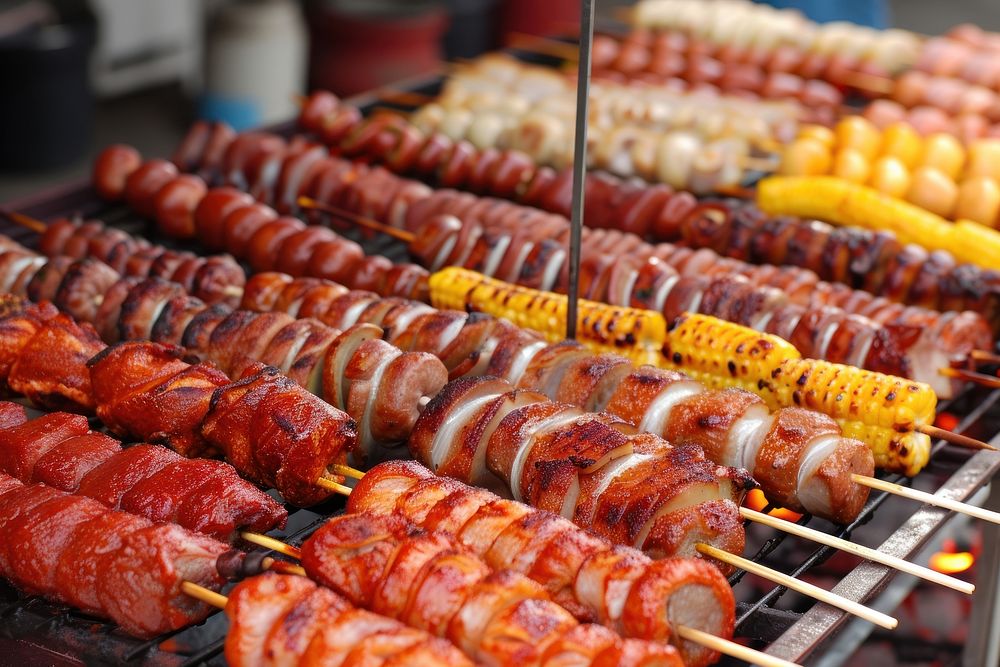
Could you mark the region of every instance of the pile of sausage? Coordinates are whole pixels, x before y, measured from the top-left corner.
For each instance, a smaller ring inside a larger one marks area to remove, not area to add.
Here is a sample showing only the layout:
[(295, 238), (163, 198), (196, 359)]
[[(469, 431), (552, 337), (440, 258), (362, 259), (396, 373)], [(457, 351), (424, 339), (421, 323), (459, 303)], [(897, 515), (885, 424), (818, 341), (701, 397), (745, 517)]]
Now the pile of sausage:
[(27, 484), (42, 483), (59, 490), (95, 499), (112, 509), (132, 513), (154, 521), (167, 521), (222, 541), (233, 542), (241, 529), (263, 532), (284, 525), (288, 512), (272, 498), (241, 478), (232, 466), (216, 460), (185, 458), (163, 447), (141, 444), (122, 449), (121, 442), (104, 434), (91, 431), (87, 419), (80, 415), (56, 412), (28, 421), (23, 406), (0, 401), (0, 471)]
[[(284, 313), (261, 314), (220, 304), (209, 305), (185, 291), (182, 286), (158, 278), (122, 279), (110, 268), (90, 258), (64, 262), (58, 256), (37, 268), (42, 273), (51, 264), (68, 265), (69, 271), (50, 289), (29, 289), (27, 294), (12, 286), (10, 293), (52, 303), (79, 319), (93, 324), (106, 344), (126, 340), (150, 340), (170, 346), (183, 346), (187, 354), (211, 361), (226, 377), (240, 378), (259, 362), (275, 368), (293, 381), (352, 416), (358, 425), (358, 442), (352, 456), (358, 464), (385, 457), (389, 448), (406, 440), (418, 413), (418, 405), (437, 393), (448, 380), (448, 373), (438, 360), (426, 353), (404, 352), (380, 340), (381, 331), (376, 327), (363, 327), (342, 332), (310, 317), (325, 313), (330, 300), (348, 291), (340, 285), (328, 284), (307, 302), (293, 301), (299, 319)], [(0, 285), (17, 273), (14, 258), (32, 254), (23, 247), (0, 253)], [(262, 300), (259, 279), (243, 296), (252, 303)], [(309, 286), (318, 286), (319, 281), (313, 278)], [(99, 345), (88, 351), (96, 355)]]
[[(678, 649), (663, 642), (623, 638), (603, 625), (581, 625), (570, 610), (553, 600), (543, 586), (518, 571), (506, 568), (493, 569), (452, 535), (420, 530), (401, 515), (347, 514), (330, 520), (308, 539), (302, 547), (302, 563), (309, 577), (343, 595), (350, 602), (449, 640), (479, 664), (511, 665), (521, 663), (544, 665), (546, 652), (593, 653), (579, 664), (596, 666), (605, 665), (655, 664), (667, 667), (684, 667)], [(535, 525), (494, 539), (492, 547), (511, 556), (524, 553), (522, 547), (556, 530), (572, 534), (576, 531), (548, 515), (549, 525)], [(469, 532), (499, 530), (496, 518), (468, 527)], [(731, 592), (722, 577), (715, 577), (725, 600)], [(692, 571), (689, 586), (696, 580), (699, 566), (690, 561)], [(596, 640), (580, 646), (582, 636)], [(515, 543), (519, 537), (528, 543)]]
[(836, 86), (849, 86), (852, 62), (836, 55), (828, 58), (819, 54), (807, 54), (790, 45), (780, 46), (771, 51), (749, 46), (719, 45), (678, 32), (653, 32), (641, 29), (632, 31), (622, 38), (606, 35), (595, 35), (593, 45), (592, 77), (597, 80), (624, 84), (635, 81), (663, 87), (673, 91), (693, 90), (714, 92), (749, 99), (788, 100), (799, 103), (803, 121), (829, 124), (840, 114), (845, 95)]
[[(594, 300), (661, 311), (670, 319), (685, 311), (697, 311), (764, 330), (792, 340), (805, 356), (845, 363), (928, 383), (942, 396), (951, 395), (951, 383), (940, 376), (938, 370), (991, 343), (990, 329), (982, 316), (969, 312), (944, 314), (915, 307), (908, 308), (836, 285), (817, 283), (814, 274), (793, 269), (755, 266), (720, 260), (712, 251), (694, 252), (665, 244), (651, 246), (633, 234), (587, 229), (581, 271), (581, 295)], [(541, 289), (565, 289), (569, 275), (565, 247), (569, 224), (566, 218), (509, 202), (446, 190), (416, 192), (422, 185), (376, 168), (341, 182), (341, 189), (320, 193), (328, 202), (418, 233), (409, 250), (432, 270), (444, 265), (462, 265), (509, 281)], [(668, 191), (659, 190), (647, 204), (647, 215), (672, 197)], [(850, 314), (832, 304), (842, 304), (859, 312)], [(306, 194), (318, 194), (307, 185)], [(706, 267), (715, 267), (709, 277)]]
[[(387, 456), (393, 446), (411, 437), (420, 404), (443, 388), (449, 374), (440, 361), (427, 352), (405, 352), (381, 340), (380, 328), (364, 324), (340, 334), (318, 321), (276, 312), (230, 311), (222, 306), (209, 307), (176, 285), (152, 278), (131, 288), (121, 302), (118, 329), (125, 337), (186, 344), (186, 351), (206, 356), (242, 379), (234, 383), (214, 366), (182, 362), (179, 349), (151, 343), (122, 344), (102, 351), (95, 344), (76, 360), (77, 371), (86, 362), (97, 414), (112, 430), (160, 442), (186, 455), (198, 455), (217, 447), (244, 476), (278, 490), (293, 504), (312, 504), (326, 496), (315, 484), (329, 465), (351, 454), (358, 463)], [(660, 437), (652, 436), (658, 467), (692, 478), (717, 478), (715, 493), (731, 522), (706, 540), (741, 552), (743, 535), (736, 506), (749, 481), (741, 470), (719, 468), (699, 457), (673, 460)], [(297, 316), (303, 304), (330, 313), (330, 296), (344, 293), (344, 287), (323, 286), (311, 301), (295, 300)], [(663, 544), (654, 535), (644, 548), (667, 553), (693, 549), (693, 543)], [(570, 456), (555, 445), (537, 449), (536, 455), (554, 465)], [(258, 303), (281, 292), (262, 282), (246, 295)], [(347, 308), (343, 315), (348, 320), (370, 303), (368, 292)], [(567, 430), (579, 447), (590, 440), (582, 423)], [(721, 513), (709, 499), (692, 509), (705, 515)], [(277, 362), (294, 374), (294, 381), (273, 367), (261, 368), (260, 362)], [(33, 363), (34, 357), (24, 352), (31, 340), (20, 349), (16, 366)], [(74, 376), (71, 366), (47, 379), (48, 384)], [(648, 509), (666, 506), (670, 498), (646, 502)], [(30, 313), (6, 320), (33, 322), (39, 318)], [(246, 412), (266, 399), (269, 411)], [(425, 334), (442, 336), (456, 330), (453, 324), (446, 330)], [(394, 303), (383, 300), (379, 305), (384, 314)], [(45, 323), (31, 339), (44, 339)], [(422, 313), (408, 308), (409, 320)], [(419, 452), (423, 460), (431, 461), (429, 453)], [(321, 402), (317, 395), (325, 396), (331, 404)], [(396, 340), (405, 345), (405, 335)]]
[[(657, 88), (596, 83), (591, 87), (592, 103), (588, 133), (588, 164), (625, 177), (639, 176), (651, 182), (661, 182), (703, 193), (740, 183), (749, 158), (757, 145), (772, 146), (793, 136), (798, 123), (795, 107), (785, 104), (716, 96), (703, 92), (680, 95)], [(527, 154), (537, 163), (561, 168), (572, 165), (575, 98), (573, 88), (562, 78), (555, 78), (554, 90), (536, 90), (529, 72), (548, 73), (552, 70), (520, 64), (512, 58), (495, 56), (478, 61), (449, 79), (442, 94), (435, 102), (421, 107), (411, 118), (415, 126), (426, 133), (440, 132), (454, 141), (466, 139), (479, 148), (515, 149)]]
[(1000, 69), (996, 58), (1000, 50), (1000, 43), (995, 34), (985, 33), (975, 26), (968, 25), (957, 27), (944, 36), (931, 37), (924, 42), (918, 60), (914, 63), (913, 68), (931, 75), (956, 78), (996, 91), (1000, 91)]
[(835, 55), (849, 59), (865, 71), (891, 75), (909, 67), (918, 59), (922, 40), (915, 33), (898, 29), (879, 30), (842, 21), (817, 24), (807, 19), (798, 11), (786, 9), (780, 10), (746, 0), (715, 0), (709, 3), (698, 0), (644, 0), (636, 5), (631, 23), (642, 28), (677, 30), (720, 45), (727, 44), (770, 51), (785, 45), (793, 46), (806, 55), (832, 60)]
[[(484, 490), (439, 477), (416, 463), (395, 461), (375, 466), (357, 485), (348, 500), (349, 513), (397, 514), (420, 528), (454, 540), (483, 560), (489, 568), (514, 570), (532, 579), (581, 621), (598, 622), (619, 632), (622, 636), (673, 642), (680, 650), (685, 665), (706, 665), (718, 657), (710, 650), (679, 638), (674, 629), (680, 625), (699, 628), (721, 637), (730, 637), (733, 631), (734, 603), (731, 590), (715, 568), (697, 560), (679, 559), (653, 560), (635, 550), (609, 543), (552, 514), (500, 498)], [(581, 640), (581, 651), (593, 651), (591, 642)], [(313, 556), (307, 549), (303, 555), (306, 566)], [(331, 534), (317, 544), (328, 545)], [(363, 528), (366, 522), (351, 522)]]
[[(123, 199), (138, 212), (155, 220), (164, 234), (177, 238), (192, 238), (197, 230), (200, 239), (210, 250), (225, 248), (239, 259), (246, 260), (253, 270), (282, 270), (299, 275), (315, 275), (386, 295), (419, 296), (425, 292), (426, 271), (411, 264), (396, 264), (381, 255), (366, 256), (360, 246), (327, 228), (311, 227), (255, 200), (253, 196), (232, 187), (207, 188), (205, 178), (179, 173), (174, 163), (154, 158), (143, 163), (135, 149), (117, 144), (104, 150), (95, 163), (93, 175), (94, 188), (107, 200)], [(250, 190), (262, 202), (272, 202), (286, 212), (297, 209), (295, 201), (307, 182), (316, 184), (318, 195), (338, 186), (349, 173), (353, 178), (368, 170), (361, 165), (351, 165), (348, 173), (343, 161), (327, 157), (325, 148), (303, 140), (289, 144), (275, 135), (252, 133), (235, 138), (224, 124), (199, 125), (181, 148), (193, 151), (208, 182), (224, 182), (223, 174), (231, 175), (231, 183)], [(87, 234), (63, 226), (46, 232), (43, 247), (46, 253), (76, 256), (86, 248), (114, 262), (106, 250), (104, 237), (121, 234), (95, 226), (95, 240), (87, 240)], [(163, 276), (184, 284), (185, 264), (170, 260), (161, 269), (152, 267), (146, 274)], [(193, 162), (182, 153), (175, 157), (178, 163), (191, 168)], [(122, 267), (140, 276), (143, 270), (133, 267), (142, 257)], [(170, 208), (161, 205), (164, 191), (170, 193)], [(413, 196), (422, 195), (427, 186), (414, 186)], [(243, 270), (230, 286), (243, 285)], [(221, 144), (225, 149), (219, 156), (209, 154)], [(201, 261), (224, 261), (213, 258)]]
[[(857, 228), (835, 228), (821, 222), (766, 217), (751, 203), (733, 200), (700, 202), (688, 192), (621, 180), (608, 174), (588, 172), (585, 204), (586, 224), (630, 233), (694, 248), (708, 248), (724, 256), (760, 264), (783, 265), (782, 274), (792, 265), (811, 270), (823, 280), (843, 283), (887, 299), (937, 310), (973, 310), (985, 316), (995, 333), (1000, 331), (1000, 274), (967, 264), (957, 264), (947, 252), (929, 252), (913, 244), (902, 245), (888, 232), (875, 233)], [(398, 173), (413, 173), (443, 185), (508, 199), (569, 217), (572, 186), (572, 171), (533, 166), (520, 152), (468, 149), (474, 156), (473, 167), (463, 170), (449, 168), (449, 155), (460, 152), (461, 142), (454, 144), (440, 134), (426, 137), (397, 117), (377, 116), (355, 125), (356, 130), (344, 138), (325, 137), (343, 154), (383, 163)], [(327, 124), (352, 114), (352, 107), (343, 105), (330, 93), (315, 92), (303, 107), (300, 125), (320, 137)], [(937, 165), (954, 164), (956, 154), (964, 164), (965, 150), (950, 137), (941, 134), (924, 140), (924, 152)], [(796, 283), (815, 284), (816, 278), (799, 271)], [(388, 136), (406, 137), (404, 150), (397, 150)]]
[(896, 101), (887, 99), (880, 99), (870, 102), (862, 111), (862, 115), (880, 129), (884, 129), (895, 123), (904, 122), (914, 128), (923, 136), (929, 136), (938, 133), (945, 133), (955, 136), (964, 144), (983, 138), (1000, 138), (1000, 123), (991, 121), (985, 115), (965, 113), (953, 115), (938, 107), (925, 105), (908, 108)]
[[(388, 342), (405, 349), (432, 353), (444, 362), (453, 378), (494, 376), (526, 390), (509, 394), (511, 388), (498, 380), (486, 383), (457, 385), (447, 390), (455, 401), (456, 392), (495, 393), (479, 414), (500, 415), (500, 407), (542, 402), (537, 391), (554, 401), (577, 406), (589, 412), (607, 412), (640, 429), (675, 443), (693, 443), (702, 447), (710, 461), (750, 471), (773, 502), (840, 522), (849, 522), (860, 510), (868, 496), (865, 488), (851, 482), (850, 473), (867, 474), (874, 468), (867, 445), (842, 436), (833, 419), (799, 408), (785, 408), (769, 413), (760, 398), (741, 390), (710, 390), (682, 374), (646, 366), (636, 369), (627, 359), (613, 354), (593, 355), (574, 343), (546, 344), (540, 335), (514, 328), (502, 320), (454, 311), (435, 311), (422, 304), (399, 300), (389, 305), (372, 293), (346, 292), (336, 297), (328, 286), (274, 274), (260, 274), (250, 279), (244, 307), (267, 312), (282, 311), (301, 317), (303, 307), (338, 329), (365, 323), (384, 328)], [(454, 451), (451, 463), (441, 463), (446, 449), (412, 445), (421, 441), (411, 437), (411, 453), (440, 473), (492, 488), (512, 488), (501, 479), (511, 471), (489, 469), (489, 441), (484, 437), (471, 448), (488, 452), (485, 460), (475, 461)], [(767, 452), (788, 452), (789, 467), (775, 467)], [(421, 438), (444, 437), (425, 431), (433, 422), (423, 417), (417, 423), (423, 430)], [(449, 421), (460, 421), (474, 417), (450, 408)], [(818, 486), (827, 488), (823, 493), (809, 491)], [(465, 432), (457, 425), (449, 433)]]

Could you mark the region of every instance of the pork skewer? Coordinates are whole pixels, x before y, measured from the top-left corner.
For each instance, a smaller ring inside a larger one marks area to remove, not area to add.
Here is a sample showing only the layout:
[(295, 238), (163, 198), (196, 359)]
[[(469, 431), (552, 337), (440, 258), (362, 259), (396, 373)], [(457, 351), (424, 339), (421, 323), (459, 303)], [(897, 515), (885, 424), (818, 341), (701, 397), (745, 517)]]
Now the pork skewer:
[(328, 588), (319, 586), (306, 578), (266, 572), (238, 583), (228, 597), (191, 582), (183, 584), (184, 594), (225, 611), (230, 623), (224, 649), (227, 663), (236, 667), (275, 667), (292, 664), (341, 664), (348, 658), (356, 660), (376, 660), (387, 667), (401, 667), (417, 664), (469, 667), (476, 664), (450, 643), (392, 619), (357, 608)]
[(85, 416), (66, 413), (49, 413), (29, 421), (22, 405), (0, 401), (0, 472), (13, 476), (24, 483), (41, 482), (59, 490), (96, 499), (112, 509), (125, 511), (156, 521), (170, 521), (190, 530), (205, 534), (224, 542), (232, 542), (241, 530), (265, 531), (284, 525), (288, 512), (269, 496), (239, 477), (233, 466), (220, 461), (184, 458), (165, 448), (143, 444), (133, 445), (124, 450), (114, 438), (92, 431)]
[(210, 612), (210, 608), (187, 597), (180, 588), (185, 580), (216, 590), (225, 583), (216, 570), (216, 558), (228, 550), (228, 545), (169, 523), (154, 523), (144, 518), (112, 509), (91, 498), (67, 494), (39, 482), (28, 487), (10, 476), (0, 474), (0, 573), (25, 592), (44, 596), (114, 621), (131, 635), (146, 639), (202, 621)]
[[(511, 501), (504, 501), (484, 490), (450, 483), (413, 462), (396, 461), (385, 463), (371, 470), (348, 496), (348, 512), (400, 513), (415, 524), (430, 530), (456, 534), (465, 545), (489, 564), (498, 558), (507, 559), (494, 546), (504, 536), (506, 527), (539, 520), (543, 510), (516, 511)], [(842, 597), (792, 579), (790, 583), (777, 572), (770, 574), (767, 568), (728, 554), (720, 556), (736, 565), (750, 563), (758, 574), (772, 580), (781, 580), (798, 591), (890, 629), (895, 627), (895, 620)], [(544, 561), (546, 545), (560, 545), (569, 539), (563, 534), (557, 533), (546, 541), (535, 540), (521, 547), (527, 550), (523, 567), (528, 569), (529, 577), (539, 559)], [(573, 554), (573, 566), (580, 574), (570, 578), (578, 588), (584, 583), (580, 578), (590, 564), (595, 565), (602, 559), (592, 554), (581, 562), (581, 545), (566, 546)], [(628, 625), (631, 605), (612, 605), (605, 600), (592, 603), (599, 614), (614, 607), (622, 616), (620, 622)], [(622, 558), (620, 554), (600, 568), (612, 570), (611, 563)], [(670, 560), (659, 560), (654, 567), (669, 567)], [(597, 589), (607, 591), (609, 587), (606, 581)], [(485, 530), (479, 530), (479, 516), (484, 526), (490, 526)], [(553, 582), (547, 581), (542, 584), (550, 587)], [(660, 619), (659, 624), (671, 623)]]
[[(358, 589), (358, 583), (345, 580), (344, 573), (356, 571), (350, 560), (355, 554), (351, 540), (365, 539), (367, 543), (373, 543), (375, 539), (381, 538), (381, 543), (390, 542), (405, 543), (406, 538), (401, 536), (397, 524), (411, 526), (405, 518), (397, 514), (374, 515), (346, 515), (332, 519), (309, 538), (300, 549), (263, 535), (249, 534), (247, 540), (304, 562), (305, 567), (278, 562), (278, 571), (308, 576), (334, 588), (349, 598), (353, 595), (363, 595), (364, 588)], [(786, 661), (768, 662), (771, 657), (746, 648), (727, 639), (685, 626), (672, 626), (670, 630), (673, 643), (682, 645), (684, 639), (731, 656), (749, 660), (762, 665), (789, 665)], [(441, 541), (441, 549), (446, 549), (444, 558), (454, 558), (451, 554), (454, 550), (467, 553), (469, 558), (476, 558), (459, 540), (441, 532), (416, 532), (418, 539), (426, 539), (431, 536)], [(509, 569), (507, 588), (518, 588), (519, 580), (525, 576)], [(577, 610), (573, 615), (582, 622), (589, 617)], [(701, 660), (693, 661), (689, 655), (684, 664), (699, 664)], [(367, 523), (361, 531), (354, 527), (359, 521)], [(372, 563), (364, 568), (367, 576), (373, 576), (367, 571), (378, 563)], [(490, 566), (479, 560), (486, 572), (492, 570)], [(665, 609), (668, 601), (659, 601), (658, 606)], [(406, 535), (414, 535), (411, 527)], [(579, 631), (570, 627), (571, 634)]]

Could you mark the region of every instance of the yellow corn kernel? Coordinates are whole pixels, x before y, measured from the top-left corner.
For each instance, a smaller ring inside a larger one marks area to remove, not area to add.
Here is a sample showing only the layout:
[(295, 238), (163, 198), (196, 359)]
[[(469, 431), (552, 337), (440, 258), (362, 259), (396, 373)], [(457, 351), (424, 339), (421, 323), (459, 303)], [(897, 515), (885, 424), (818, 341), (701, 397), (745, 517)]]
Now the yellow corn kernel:
[(904, 196), (910, 186), (910, 170), (895, 156), (882, 156), (873, 163), (869, 183), (874, 189), (886, 195), (899, 198)]

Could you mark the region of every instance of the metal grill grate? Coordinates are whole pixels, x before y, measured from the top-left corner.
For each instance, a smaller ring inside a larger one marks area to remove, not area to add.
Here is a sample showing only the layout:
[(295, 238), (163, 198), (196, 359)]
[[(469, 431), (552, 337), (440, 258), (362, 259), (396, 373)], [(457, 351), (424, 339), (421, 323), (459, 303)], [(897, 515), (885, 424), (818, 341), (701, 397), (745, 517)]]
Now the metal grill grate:
[[(0, 637), (24, 640), (83, 660), (88, 664), (133, 664), (175, 666), (221, 665), (226, 623), (222, 613), (216, 613), (201, 625), (143, 642), (127, 636), (110, 624), (34, 597), (24, 597), (0, 582)], [(740, 571), (729, 577), (738, 598), (736, 634), (784, 658), (800, 661), (816, 650), (851, 617), (823, 605), (814, 606), (799, 600), (779, 608), (787, 589), (775, 586), (760, 595)], [(77, 183), (7, 204), (9, 208), (45, 219), (61, 216), (94, 217), (165, 244), (178, 246), (152, 233), (148, 225), (120, 206), (109, 206), (95, 197), (86, 183)], [(945, 448), (944, 442), (937, 442), (928, 468), (916, 479), (918, 483), (946, 478), (943, 485), (955, 499), (966, 499), (990, 481), (1000, 466), (1000, 455), (984, 452), (974, 455)], [(836, 550), (825, 546), (802, 553), (785, 534), (756, 525), (748, 525), (748, 543), (761, 543), (749, 558), (798, 577), (815, 573)], [(1000, 393), (974, 389), (939, 407), (962, 418), (957, 430), (989, 441), (1000, 429)], [(883, 525), (892, 554), (906, 558), (914, 556), (944, 525), (950, 514), (930, 507), (919, 511), (914, 503), (903, 525)], [(863, 563), (854, 568), (835, 591), (862, 602), (874, 597), (895, 574), (884, 567)], [(290, 509), (287, 529), (276, 536), (298, 545), (327, 518), (343, 510), (343, 501), (332, 500), (316, 508)], [(882, 506), (899, 501), (882, 492), (873, 492), (864, 510), (852, 524), (840, 528), (804, 515), (798, 522), (821, 528), (846, 539), (865, 525), (882, 523)], [(349, 231), (370, 252), (378, 252), (396, 261), (405, 258), (405, 247), (389, 238), (365, 239)], [(0, 232), (30, 246), (34, 244), (32, 232), (3, 223)], [(440, 79), (416, 81), (401, 87), (430, 94), (440, 86)], [(352, 102), (367, 110), (379, 100), (361, 97)], [(897, 475), (884, 478), (901, 484), (908, 481)], [(274, 129), (290, 132), (291, 125)]]

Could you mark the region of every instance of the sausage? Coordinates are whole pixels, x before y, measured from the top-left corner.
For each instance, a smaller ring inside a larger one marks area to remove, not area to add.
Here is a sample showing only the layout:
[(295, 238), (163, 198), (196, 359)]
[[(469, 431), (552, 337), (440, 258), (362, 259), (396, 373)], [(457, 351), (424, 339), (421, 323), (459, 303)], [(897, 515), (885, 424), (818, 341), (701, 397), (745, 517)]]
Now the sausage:
[(115, 144), (103, 150), (95, 160), (92, 175), (92, 184), (98, 195), (103, 199), (110, 201), (119, 201), (125, 193), (127, 178), (142, 165), (142, 156), (135, 148), (122, 144)]
[(284, 240), (306, 228), (306, 224), (296, 218), (286, 217), (280, 217), (263, 225), (248, 241), (246, 259), (255, 271), (262, 271), (271, 269), (276, 261), (278, 252)]
[(198, 204), (194, 212), (194, 223), (197, 236), (208, 249), (215, 251), (222, 249), (225, 223), (226, 217), (234, 210), (255, 204), (254, 200), (249, 194), (230, 187), (220, 187), (209, 190)]
[(195, 239), (196, 231), (194, 216), (195, 210), (207, 192), (207, 185), (200, 177), (184, 174), (166, 183), (157, 193), (154, 200), (155, 215), (160, 230), (169, 237), (180, 239)]
[(161, 159), (153, 159), (145, 162), (127, 177), (125, 183), (124, 196), (129, 205), (140, 215), (146, 218), (154, 218), (156, 212), (155, 199), (159, 189), (178, 176), (178, 170), (172, 163)]

